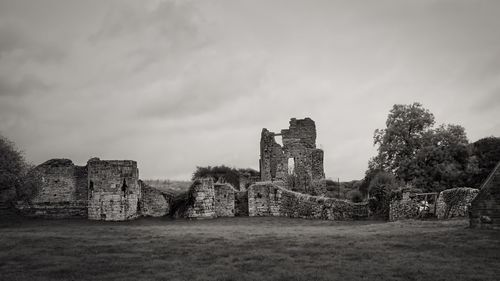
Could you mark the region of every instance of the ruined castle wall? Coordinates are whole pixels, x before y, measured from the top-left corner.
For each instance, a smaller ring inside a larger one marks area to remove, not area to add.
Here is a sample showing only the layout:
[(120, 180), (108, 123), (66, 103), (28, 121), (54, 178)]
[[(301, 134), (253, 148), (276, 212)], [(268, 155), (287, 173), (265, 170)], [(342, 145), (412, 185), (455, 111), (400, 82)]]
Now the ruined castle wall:
[(36, 167), (35, 170), (40, 177), (41, 181), (41, 186), (32, 202), (37, 203), (49, 203), (73, 202), (81, 200), (86, 201), (87, 199), (86, 189), (87, 191), (86, 179), (87, 175), (86, 171), (86, 167), (75, 166), (71, 160), (67, 159), (52, 159)]
[(141, 187), (140, 210), (141, 216), (160, 217), (165, 216), (169, 214), (171, 206), (172, 199), (172, 195), (166, 194), (152, 187), (145, 184), (141, 182)]
[[(261, 158), (260, 162), (261, 178), (262, 181), (286, 181), (289, 185), (289, 189), (313, 195), (323, 195), (326, 191), (326, 185), (323, 164), (323, 151), (316, 148), (316, 129), (314, 121), (309, 118), (301, 119), (292, 118), (288, 129), (283, 129), (280, 134), (276, 134), (265, 129), (262, 130), (261, 139)], [(276, 143), (274, 136), (282, 135), (283, 147)]]
[(331, 220), (349, 220), (368, 217), (368, 207), (366, 203), (353, 203), (348, 201), (320, 196), (313, 196), (291, 191), (276, 184), (268, 182), (261, 182), (251, 186), (248, 191), (249, 216), (280, 216), (296, 218), (318, 219)]
[(215, 197), (214, 184), (212, 178), (204, 178), (196, 181), (193, 185), (190, 191), (191, 192), (190, 196), (193, 200), (192, 205), (188, 209), (186, 213), (188, 218), (197, 218), (201, 219), (206, 218), (216, 218), (215, 205)]
[(31, 202), (16, 202), (15, 208), (23, 215), (28, 217), (47, 218), (51, 219), (74, 218), (87, 218), (87, 205), (86, 201), (74, 201), (70, 202), (41, 202), (37, 203)]
[(138, 205), (141, 194), (140, 187), (138, 183), (138, 171), (136, 162), (128, 160), (109, 160), (91, 159), (88, 163), (89, 194), (88, 211), (88, 218), (94, 220), (104, 220), (119, 221), (133, 219), (139, 215), (138, 209)]
[(231, 217), (235, 216), (235, 196), (236, 190), (229, 184), (214, 184), (214, 195), (215, 209), (215, 213), (217, 217)]
[(16, 207), (22, 214), (32, 217), (57, 218), (87, 217), (87, 176), (86, 167), (75, 166), (72, 161), (68, 159), (51, 159), (33, 169), (40, 180), (40, 185), (34, 198), (29, 202), (17, 202)]

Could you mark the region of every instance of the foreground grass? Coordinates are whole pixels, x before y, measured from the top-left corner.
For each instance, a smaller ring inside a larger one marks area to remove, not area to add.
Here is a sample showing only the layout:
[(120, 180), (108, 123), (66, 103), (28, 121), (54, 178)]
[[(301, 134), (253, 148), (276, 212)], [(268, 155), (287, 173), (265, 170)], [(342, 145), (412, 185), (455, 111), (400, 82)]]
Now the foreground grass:
[(245, 217), (200, 221), (153, 219), (141, 219), (133, 222), (115, 223), (80, 220), (9, 220), (0, 222), (0, 280), (7, 280), (354, 280), (500, 280), (500, 232), (468, 229), (466, 220), (438, 221), (410, 221), (390, 223), (361, 221), (353, 222), (340, 222), (279, 218), (251, 218)]

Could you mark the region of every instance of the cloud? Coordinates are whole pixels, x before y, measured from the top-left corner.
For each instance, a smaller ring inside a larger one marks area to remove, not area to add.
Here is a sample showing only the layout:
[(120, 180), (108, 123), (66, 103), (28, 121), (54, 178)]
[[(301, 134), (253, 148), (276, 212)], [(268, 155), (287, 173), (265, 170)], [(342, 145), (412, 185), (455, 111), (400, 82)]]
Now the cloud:
[(16, 81), (0, 75), (0, 97), (5, 96), (13, 96), (26, 95), (35, 93), (40, 94), (46, 93), (47, 91), (51, 89), (51, 86), (32, 75), (23, 75), (20, 80)]
[(37, 164), (53, 157), (67, 157), (84, 164), (90, 156), (121, 159), (130, 158), (140, 161), (141, 176), (180, 178), (191, 173), (195, 166), (223, 164), (257, 168), (260, 132), (263, 127), (275, 131), (286, 127), (290, 117), (311, 117), (317, 122), (318, 142), (325, 150), (325, 168), (328, 176), (353, 179), (362, 177), (369, 158), (375, 153), (372, 143), (373, 130), (384, 126), (385, 118), (393, 104), (420, 101), (436, 115), (437, 123), (462, 123), (472, 139), (496, 133), (497, 125), (490, 120), (498, 120), (499, 30), (498, 2), (443, 1), (412, 1), (385, 0), (372, 3), (353, 1), (268, 1), (264, 3), (252, 1), (71, 1), (51, 0), (40, 1), (0, 1), (0, 130), (26, 150), (28, 158)]

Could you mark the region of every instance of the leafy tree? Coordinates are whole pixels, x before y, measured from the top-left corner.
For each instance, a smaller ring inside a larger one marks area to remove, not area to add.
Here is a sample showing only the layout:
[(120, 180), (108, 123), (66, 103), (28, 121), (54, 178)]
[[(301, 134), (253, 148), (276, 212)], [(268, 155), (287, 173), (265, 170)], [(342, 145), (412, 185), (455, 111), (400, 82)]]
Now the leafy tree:
[(33, 167), (26, 163), (21, 151), (18, 150), (13, 142), (2, 136), (0, 136), (0, 202), (10, 202), (16, 200), (28, 200), (35, 196), (37, 190), (40, 183), (39, 177), (36, 172), (32, 169)]
[[(410, 105), (394, 105), (388, 116), (386, 129), (376, 130), (374, 136), (374, 144), (379, 146), (377, 156), (370, 161), (367, 176), (376, 174), (376, 171), (383, 171), (394, 174), (397, 179), (411, 184), (416, 188), (428, 191), (438, 191), (448, 188), (465, 185), (468, 171), (473, 170), (474, 164), (469, 157), (467, 146), (468, 142), (464, 127), (457, 125), (441, 125), (434, 129), (434, 116), (418, 102)], [(366, 188), (366, 176), (363, 188)]]
[(0, 136), (0, 201), (7, 202), (14, 200), (16, 196), (16, 192), (22, 184), (23, 173), (24, 173), (26, 167), (24, 159), (22, 153), (15, 147), (14, 143), (2, 136)]
[(434, 125), (434, 115), (426, 109), (419, 103), (414, 103), (410, 105), (402, 105), (398, 104), (394, 105), (389, 114), (386, 123), (386, 129), (376, 129), (374, 135), (374, 144), (379, 146), (378, 151), (378, 155), (373, 159), (372, 164), (373, 167), (393, 173), (399, 178), (406, 180), (412, 179), (405, 172), (399, 169), (407, 164), (407, 163), (423, 145), (423, 139), (428, 129)]

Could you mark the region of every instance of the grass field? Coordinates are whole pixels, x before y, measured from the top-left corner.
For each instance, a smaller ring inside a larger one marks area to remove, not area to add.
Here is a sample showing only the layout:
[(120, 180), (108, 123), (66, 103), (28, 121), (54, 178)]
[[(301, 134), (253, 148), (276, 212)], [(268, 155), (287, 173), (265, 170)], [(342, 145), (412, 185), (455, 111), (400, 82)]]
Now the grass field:
[(241, 217), (200, 221), (156, 219), (140, 219), (136, 221), (115, 223), (80, 220), (57, 220), (11, 219), (0, 222), (0, 280), (7, 280), (456, 280), (500, 280), (500, 231), (468, 229), (466, 220), (436, 221), (408, 221), (391, 223), (371, 221), (339, 222), (281, 218), (257, 218)]

